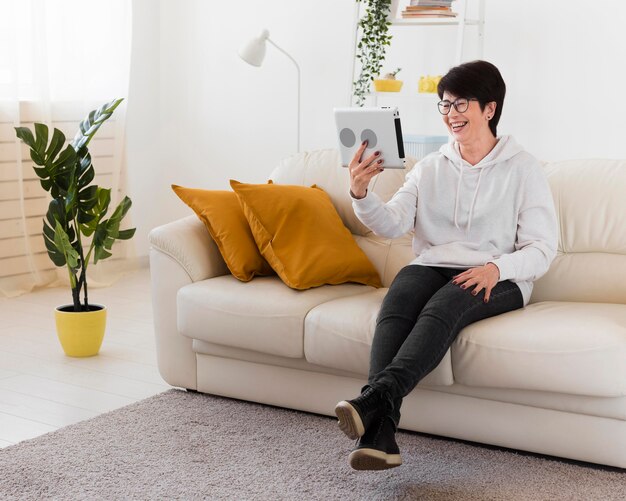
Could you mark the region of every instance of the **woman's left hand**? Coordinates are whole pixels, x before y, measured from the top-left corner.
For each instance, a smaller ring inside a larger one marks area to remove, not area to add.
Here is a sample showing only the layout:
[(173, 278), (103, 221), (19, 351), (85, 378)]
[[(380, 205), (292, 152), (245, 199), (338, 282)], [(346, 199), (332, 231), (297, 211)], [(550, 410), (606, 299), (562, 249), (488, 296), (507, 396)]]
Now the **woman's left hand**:
[(453, 277), (452, 283), (461, 285), (461, 288), (466, 289), (473, 285), (477, 285), (472, 292), (473, 295), (477, 295), (482, 289), (485, 289), (484, 303), (489, 302), (491, 290), (492, 290), (498, 282), (500, 275), (498, 267), (492, 263), (487, 263), (486, 265), (479, 267), (469, 269)]

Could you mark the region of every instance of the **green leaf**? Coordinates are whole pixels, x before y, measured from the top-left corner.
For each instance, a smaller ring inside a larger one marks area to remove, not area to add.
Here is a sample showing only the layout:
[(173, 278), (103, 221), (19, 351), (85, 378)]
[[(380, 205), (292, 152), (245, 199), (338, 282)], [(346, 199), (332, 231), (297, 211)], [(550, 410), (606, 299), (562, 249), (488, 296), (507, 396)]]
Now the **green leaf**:
[(64, 254), (58, 251), (53, 241), (52, 240), (52, 244), (49, 244), (50, 240), (46, 237), (44, 239), (46, 244), (47, 252), (49, 257), (55, 266), (59, 267), (63, 266), (67, 264)]
[(47, 221), (45, 217), (43, 220), (44, 221), (43, 232), (44, 236), (48, 237), (49, 239), (54, 240), (54, 231), (50, 226)]
[(58, 250), (63, 253), (69, 267), (72, 271), (76, 271), (79, 267), (80, 256), (71, 244), (68, 236), (59, 222), (57, 220), (55, 230), (55, 235), (54, 242)]
[(94, 257), (94, 264), (98, 262), (99, 260), (108, 258), (108, 257), (112, 256), (112, 254), (101, 247), (97, 247), (95, 248)]
[(131, 238), (135, 235), (136, 228), (131, 228), (133, 229), (122, 230), (118, 232), (117, 240), (118, 239), (123, 240), (127, 240)]
[(36, 140), (34, 149), (43, 157), (45, 157), (45, 150), (48, 143), (48, 128), (45, 124), (39, 123), (34, 123), (35, 130), (35, 134)]
[(35, 139), (32, 133), (29, 128), (23, 127), (15, 127), (16, 134), (18, 138), (22, 140), (25, 144), (31, 148), (34, 148), (35, 144)]
[(45, 167), (39, 168), (35, 167), (33, 168), (38, 177), (45, 179), (49, 177), (47, 169)]
[(52, 186), (53, 182), (51, 179), (47, 179), (45, 180), (41, 180), (40, 183), (42, 187), (45, 191), (50, 191)]
[(66, 213), (71, 220), (72, 217), (71, 215), (76, 209), (78, 201), (77, 192), (77, 187), (75, 183), (70, 183), (69, 187), (64, 200), (65, 210)]
[(88, 224), (96, 218), (96, 216), (88, 213), (81, 210), (80, 209), (77, 216), (77, 220), (80, 225), (81, 223), (81, 232), (87, 236), (91, 235), (91, 231), (88, 235), (85, 231), (82, 231), (84, 226), (88, 226)]
[(79, 199), (82, 201), (88, 201), (94, 199), (96, 199), (98, 192), (99, 187), (96, 185), (86, 187), (79, 192)]
[(102, 124), (108, 119), (123, 100), (123, 98), (119, 98), (105, 104), (96, 110), (91, 111), (85, 119), (79, 124), (79, 130), (72, 141), (71, 146), (77, 151), (84, 147), (86, 147)]
[[(93, 180), (95, 176), (95, 171), (93, 166), (89, 165), (86, 169), (81, 172), (79, 178), (78, 182), (81, 189), (90, 184)], [(82, 170), (82, 165), (81, 168)]]
[(62, 151), (57, 160), (53, 162), (53, 167), (56, 169), (63, 167), (73, 166), (76, 160), (76, 153), (74, 149), (69, 145)]
[(88, 209), (84, 211), (86, 216), (92, 216), (89, 220), (84, 222), (81, 226), (81, 231), (85, 236), (89, 236), (95, 232), (101, 220), (107, 213), (110, 202), (110, 197), (111, 189), (103, 189), (96, 186), (95, 203)]
[(41, 166), (45, 165), (45, 156), (41, 155), (37, 150), (31, 149), (30, 152), (30, 156), (33, 161), (36, 164)]
[(45, 153), (47, 158), (52, 160), (56, 157), (61, 150), (64, 144), (66, 139), (64, 134), (60, 130), (55, 128), (53, 134), (50, 144), (47, 149)]
[(54, 227), (57, 220), (61, 222), (65, 227), (66, 222), (64, 207), (64, 203), (62, 199), (54, 199), (49, 202), (48, 211), (46, 217), (50, 225)]
[(64, 255), (57, 247), (54, 242), (55, 236), (54, 226), (56, 226), (56, 222), (54, 218), (54, 214), (56, 210), (56, 201), (53, 200), (50, 205), (47, 213), (43, 221), (43, 228), (44, 242), (49, 256), (52, 262), (57, 266), (63, 266), (67, 263)]
[[(111, 249), (116, 239), (120, 239), (120, 233), (123, 239), (127, 239), (132, 237), (136, 229), (119, 231), (119, 227), (122, 221), (132, 204), (131, 200), (127, 197), (125, 197), (118, 205), (111, 216), (108, 220), (100, 221), (97, 225), (94, 235), (93, 240), (95, 250), (94, 257), (94, 262), (108, 257), (112, 254), (106, 251)], [(93, 225), (93, 222), (89, 224)]]

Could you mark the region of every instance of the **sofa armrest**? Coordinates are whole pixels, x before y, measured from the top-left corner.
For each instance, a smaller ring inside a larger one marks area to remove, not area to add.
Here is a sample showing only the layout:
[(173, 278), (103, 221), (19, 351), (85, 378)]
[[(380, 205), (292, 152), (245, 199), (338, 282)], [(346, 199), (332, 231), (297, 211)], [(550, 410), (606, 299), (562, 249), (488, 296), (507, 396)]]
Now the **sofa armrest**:
[(192, 340), (181, 335), (178, 330), (177, 294), (181, 288), (194, 282), (229, 273), (216, 245), (200, 220), (195, 215), (155, 228), (150, 233), (150, 266), (153, 313), (158, 369), (164, 380), (171, 385), (191, 389), (197, 389), (197, 375), (196, 356), (192, 348)]
[(209, 278), (229, 274), (229, 271), (221, 255), (217, 246), (201, 221), (195, 216), (190, 216), (152, 229), (149, 235), (149, 240), (152, 248), (169, 256), (181, 266), (187, 274), (192, 282), (196, 282)]

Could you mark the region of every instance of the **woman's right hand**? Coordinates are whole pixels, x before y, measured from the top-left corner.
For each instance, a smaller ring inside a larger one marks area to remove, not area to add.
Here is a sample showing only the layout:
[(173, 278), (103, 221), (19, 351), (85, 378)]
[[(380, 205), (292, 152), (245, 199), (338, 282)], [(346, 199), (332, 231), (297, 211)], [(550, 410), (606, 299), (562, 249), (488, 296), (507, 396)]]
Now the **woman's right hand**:
[(364, 141), (355, 154), (348, 167), (350, 174), (350, 190), (355, 198), (365, 198), (370, 180), (375, 176), (384, 170), (383, 163), (383, 159), (379, 157), (381, 152), (377, 151), (362, 161), (361, 157), (367, 146), (367, 141)]

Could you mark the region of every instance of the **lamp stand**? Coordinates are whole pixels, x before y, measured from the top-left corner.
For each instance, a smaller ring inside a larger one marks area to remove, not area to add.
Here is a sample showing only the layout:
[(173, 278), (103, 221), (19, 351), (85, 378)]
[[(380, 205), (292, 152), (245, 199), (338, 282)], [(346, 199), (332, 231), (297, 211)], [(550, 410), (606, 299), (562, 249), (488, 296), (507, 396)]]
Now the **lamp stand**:
[(291, 56), (285, 51), (277, 45), (268, 37), (267, 41), (276, 47), (280, 51), (286, 55), (294, 64), (297, 70), (297, 152), (300, 153), (300, 92), (301, 86), (300, 79), (301, 81), (300, 72), (300, 68), (295, 59)]

